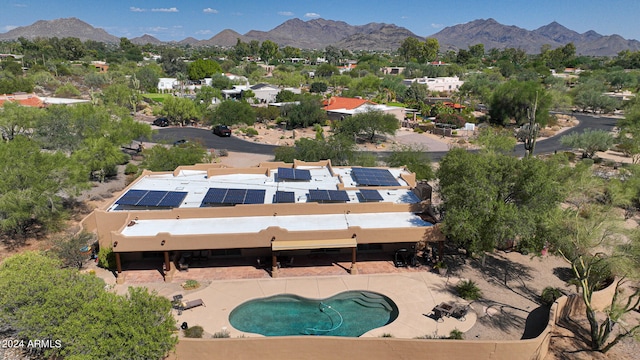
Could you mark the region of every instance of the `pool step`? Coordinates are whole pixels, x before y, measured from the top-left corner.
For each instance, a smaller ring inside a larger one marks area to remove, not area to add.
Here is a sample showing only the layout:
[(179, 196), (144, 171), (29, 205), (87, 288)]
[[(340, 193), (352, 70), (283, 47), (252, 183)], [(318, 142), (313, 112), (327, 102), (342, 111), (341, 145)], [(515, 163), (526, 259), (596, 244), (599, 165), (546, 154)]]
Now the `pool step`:
[(385, 302), (376, 301), (372, 301), (372, 299), (369, 299), (361, 297), (355, 297), (351, 299), (351, 300), (360, 305), (364, 307), (373, 308), (383, 308), (387, 310), (388, 311), (392, 311), (392, 308)]

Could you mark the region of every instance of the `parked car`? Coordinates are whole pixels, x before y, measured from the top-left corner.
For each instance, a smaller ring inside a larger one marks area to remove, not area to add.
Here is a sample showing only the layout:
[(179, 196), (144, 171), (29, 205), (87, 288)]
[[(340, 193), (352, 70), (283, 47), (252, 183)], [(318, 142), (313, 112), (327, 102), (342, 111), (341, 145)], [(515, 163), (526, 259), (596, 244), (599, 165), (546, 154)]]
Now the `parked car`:
[(213, 127), (213, 134), (223, 137), (230, 137), (231, 135), (231, 130), (225, 125), (218, 125)]
[(167, 127), (169, 124), (169, 122), (167, 118), (158, 118), (153, 121), (153, 125), (161, 127)]
[(179, 139), (181, 140), (177, 140), (172, 144), (175, 146), (180, 146), (185, 144), (188, 143), (188, 140), (184, 139)]

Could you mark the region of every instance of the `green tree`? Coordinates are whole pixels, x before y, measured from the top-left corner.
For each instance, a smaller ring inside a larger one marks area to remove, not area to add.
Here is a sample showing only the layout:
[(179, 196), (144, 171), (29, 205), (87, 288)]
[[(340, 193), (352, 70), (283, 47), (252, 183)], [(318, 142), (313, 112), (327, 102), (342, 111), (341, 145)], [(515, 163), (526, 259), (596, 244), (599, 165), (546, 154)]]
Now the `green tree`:
[(275, 150), (275, 161), (293, 162), (294, 159), (305, 161), (317, 161), (330, 159), (333, 165), (349, 165), (354, 159), (354, 154), (355, 146), (352, 140), (342, 136), (332, 136), (327, 139), (316, 139), (302, 138), (297, 140), (294, 147), (280, 147)]
[(463, 149), (453, 149), (441, 160), (437, 175), (439, 181), (444, 213), (443, 232), (457, 244), (473, 252), (480, 251), (490, 251), (497, 247), (519, 238), (530, 248), (541, 249), (544, 242), (541, 232), (547, 221), (548, 214), (559, 205), (562, 195), (559, 180), (561, 173), (558, 163), (552, 160), (546, 161), (535, 158), (518, 159), (512, 156), (489, 152), (471, 153)]
[(37, 109), (29, 107), (24, 107), (12, 102), (5, 102), (3, 106), (3, 111), (0, 111), (0, 135), (3, 140), (8, 141), (13, 139), (19, 135), (31, 135), (33, 128), (38, 121), (37, 119), (42, 115), (42, 112)]
[(492, 96), (490, 108), (490, 119), (491, 123), (499, 125), (508, 125), (512, 119), (517, 125), (521, 125), (527, 121), (529, 112), (533, 109), (537, 98), (537, 107), (535, 113), (536, 122), (541, 126), (545, 126), (548, 121), (551, 98), (539, 83), (530, 81), (526, 82), (521, 82), (512, 80), (498, 86)]
[(561, 144), (583, 152), (583, 157), (589, 158), (593, 158), (596, 152), (608, 150), (613, 144), (614, 138), (612, 134), (606, 131), (600, 130), (590, 130), (588, 129), (581, 133), (573, 133), (569, 135), (565, 135), (560, 138)]
[(163, 103), (162, 114), (168, 118), (170, 122), (177, 124), (186, 125), (186, 123), (199, 117), (199, 114), (195, 105), (194, 101), (188, 98), (176, 97), (167, 97)]
[(211, 116), (209, 123), (212, 125), (222, 124), (227, 125), (241, 124), (252, 125), (256, 122), (256, 114), (250, 104), (245, 101), (226, 100), (216, 107)]
[(206, 150), (202, 145), (195, 142), (188, 142), (180, 146), (167, 147), (159, 145), (144, 150), (143, 153), (145, 157), (140, 166), (151, 171), (174, 171), (178, 166), (185, 165), (193, 165), (199, 163), (204, 163), (212, 161)]
[(296, 101), (298, 97), (296, 94), (289, 90), (281, 90), (276, 96), (275, 102), (291, 102)]
[(274, 42), (270, 40), (266, 40), (261, 43), (259, 54), (261, 58), (264, 62), (268, 64), (274, 59), (278, 56), (279, 49), (278, 45)]
[(412, 59), (416, 61), (421, 56), (422, 46), (422, 42), (418, 38), (414, 37), (406, 37), (401, 44), (398, 50), (399, 55), (407, 62), (412, 61)]
[(283, 114), (286, 118), (288, 128), (305, 127), (318, 123), (323, 123), (327, 118), (326, 112), (323, 109), (320, 99), (314, 96), (304, 96), (300, 99), (298, 104), (292, 104), (286, 105), (283, 109)]
[(222, 69), (218, 63), (212, 60), (208, 59), (198, 59), (188, 65), (187, 72), (189, 79), (194, 80), (200, 80), (211, 76), (215, 74), (220, 74), (223, 72)]
[(0, 179), (0, 230), (6, 234), (14, 234), (23, 235), (39, 227), (44, 231), (58, 229), (61, 225), (67, 214), (64, 204), (65, 200), (77, 195), (81, 189), (88, 187), (86, 175), (82, 173), (82, 168), (70, 161), (68, 157), (59, 152), (42, 152), (36, 141), (31, 141), (21, 136), (17, 136), (12, 141), (0, 143), (0, 156), (3, 160), (0, 164), (0, 171), (3, 175)]
[(379, 110), (372, 109), (365, 111), (346, 118), (340, 122), (337, 128), (338, 133), (349, 137), (364, 136), (368, 141), (373, 142), (375, 141), (376, 135), (393, 135), (400, 125), (398, 120), (393, 114), (386, 114)]
[(308, 90), (312, 93), (323, 93), (326, 91), (327, 91), (328, 86), (327, 85), (325, 82), (313, 82), (310, 86), (310, 90)]
[(80, 92), (74, 85), (70, 83), (67, 83), (57, 88), (54, 94), (56, 97), (71, 98), (76, 98), (81, 96)]
[(98, 277), (80, 273), (75, 269), (63, 269), (61, 261), (33, 252), (26, 252), (7, 259), (0, 266), (0, 320), (21, 339), (51, 339), (60, 340), (62, 346), (41, 350), (36, 356), (44, 358), (68, 358), (161, 359), (175, 346), (177, 339), (174, 334), (175, 320), (171, 314), (171, 305), (168, 299), (150, 293), (144, 288), (130, 288), (126, 297), (104, 290), (104, 281)]
[(392, 153), (385, 159), (386, 164), (391, 167), (397, 167), (406, 166), (408, 170), (416, 174), (416, 180), (430, 180), (434, 178), (435, 174), (431, 164), (431, 160), (425, 150), (423, 149), (412, 146), (402, 146), (397, 148), (393, 149)]

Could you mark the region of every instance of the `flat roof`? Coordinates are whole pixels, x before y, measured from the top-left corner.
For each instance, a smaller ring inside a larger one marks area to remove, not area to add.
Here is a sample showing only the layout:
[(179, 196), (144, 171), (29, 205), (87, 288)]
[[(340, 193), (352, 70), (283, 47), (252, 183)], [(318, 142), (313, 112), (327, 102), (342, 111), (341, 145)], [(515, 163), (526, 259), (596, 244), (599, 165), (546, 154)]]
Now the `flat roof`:
[(283, 215), (273, 216), (258, 216), (215, 218), (137, 220), (134, 225), (125, 227), (121, 233), (125, 236), (154, 236), (160, 233), (169, 233), (173, 235), (197, 235), (220, 234), (257, 233), (269, 227), (278, 227), (291, 231), (347, 230), (351, 227), (359, 227), (368, 229), (425, 227), (433, 224), (423, 220), (416, 214), (405, 212), (382, 212), (384, 213), (344, 214)]
[[(209, 188), (265, 190), (264, 204), (274, 204), (275, 195), (277, 191), (293, 192), (294, 203), (304, 203), (309, 202), (308, 198), (309, 190), (339, 190), (339, 185), (343, 184), (349, 199), (346, 203), (357, 203), (362, 201), (359, 195), (358, 185), (351, 173), (353, 168), (332, 168), (333, 174), (327, 166), (297, 166), (296, 169), (309, 170), (311, 176), (311, 180), (287, 180), (279, 179), (277, 175), (279, 169), (270, 169), (264, 168), (264, 173), (251, 173), (247, 170), (239, 169), (237, 173), (220, 175), (207, 176), (207, 170), (181, 170), (176, 176), (172, 173), (155, 173), (146, 175), (138, 179), (128, 190), (153, 190), (157, 191), (186, 192), (186, 196), (178, 208), (200, 208)], [(375, 186), (382, 198), (381, 202), (404, 204), (418, 203), (420, 199), (408, 188), (408, 184), (400, 175), (408, 172), (401, 168), (383, 168), (389, 171), (400, 186)], [(108, 209), (108, 211), (146, 210), (154, 210), (154, 207), (127, 206), (117, 205), (118, 198)], [(360, 187), (364, 189), (372, 187)]]

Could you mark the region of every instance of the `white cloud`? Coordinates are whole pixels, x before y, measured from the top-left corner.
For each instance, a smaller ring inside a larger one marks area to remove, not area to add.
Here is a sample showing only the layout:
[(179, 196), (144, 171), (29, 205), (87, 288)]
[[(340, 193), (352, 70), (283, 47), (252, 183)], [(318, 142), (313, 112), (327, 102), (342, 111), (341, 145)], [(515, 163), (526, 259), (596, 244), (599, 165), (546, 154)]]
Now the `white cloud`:
[(131, 6), (133, 7), (130, 7), (130, 11), (133, 12), (145, 12), (146, 10), (141, 8), (135, 7)]
[(401, 19), (407, 19), (410, 17), (406, 16), (401, 16)]
[(17, 3), (12, 5), (15, 7), (27, 7), (27, 5), (25, 4), (21, 4)]
[(316, 13), (315, 13), (309, 12), (311, 13), (306, 13), (304, 16), (304, 17), (309, 18), (316, 18), (320, 17), (320, 14)]
[(199, 30), (195, 32), (195, 34), (200, 35), (210, 35), (214, 33), (210, 30)]
[(154, 33), (160, 32), (164, 32), (168, 30), (168, 28), (166, 27), (156, 26), (158, 27), (149, 27), (148, 26), (147, 31), (152, 32), (156, 32)]
[(153, 12), (171, 12), (175, 13), (180, 11), (175, 7), (171, 7), (173, 8), (154, 8), (150, 10)]
[(289, 11), (280, 11), (279, 10), (278, 15), (285, 16), (293, 16), (294, 14), (293, 12)]
[(215, 9), (210, 8), (207, 8), (203, 9), (203, 12), (206, 13), (217, 14), (219, 11)]
[(7, 25), (1, 28), (5, 31), (3, 32), (6, 32), (12, 30), (18, 27), (19, 26), (11, 25)]
[(431, 26), (433, 28), (441, 28), (445, 25), (441, 24), (432, 23)]

